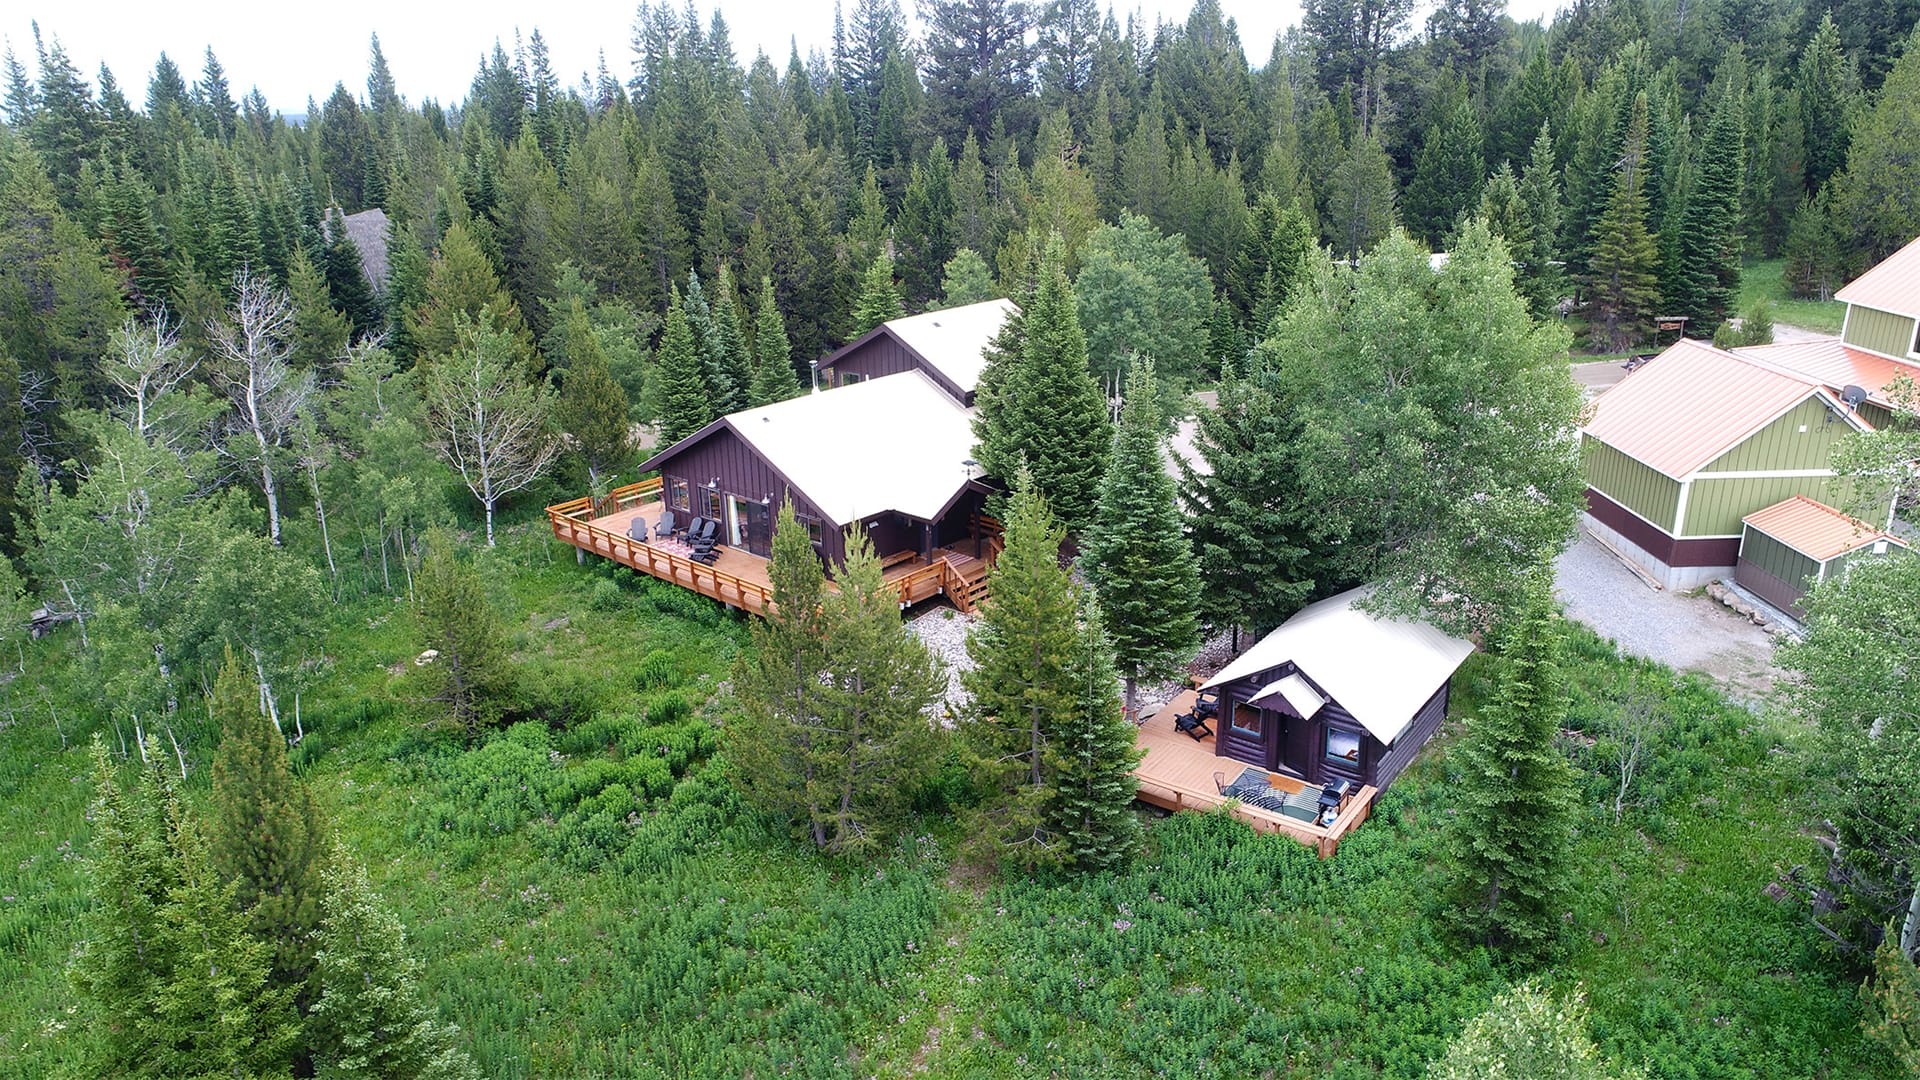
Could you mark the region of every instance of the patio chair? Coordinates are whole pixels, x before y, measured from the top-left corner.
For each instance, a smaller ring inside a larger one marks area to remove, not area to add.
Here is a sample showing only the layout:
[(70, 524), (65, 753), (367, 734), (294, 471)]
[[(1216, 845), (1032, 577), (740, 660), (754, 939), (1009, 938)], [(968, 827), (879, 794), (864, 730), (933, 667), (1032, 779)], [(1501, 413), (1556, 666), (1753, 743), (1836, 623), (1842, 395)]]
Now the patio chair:
[(649, 530), (644, 517), (636, 516), (630, 523), (627, 535), (630, 539), (643, 543), (647, 542), (649, 535)]
[(677, 520), (675, 512), (669, 509), (664, 512), (655, 528), (654, 535), (655, 539), (664, 539), (676, 533), (676, 524)]
[(1216, 771), (1213, 775), (1216, 784), (1217, 792), (1222, 795), (1227, 795), (1229, 786), (1223, 771)]
[(686, 539), (697, 551), (703, 548), (710, 549), (718, 544), (719, 520), (711, 518), (697, 519), (698, 529), (690, 525)]
[(1197, 709), (1193, 712), (1176, 714), (1173, 722), (1176, 730), (1187, 734), (1196, 741), (1209, 737), (1214, 734), (1208, 725), (1207, 720), (1199, 714)]
[(1203, 722), (1217, 716), (1219, 711), (1218, 690), (1200, 692), (1197, 696), (1191, 715)]

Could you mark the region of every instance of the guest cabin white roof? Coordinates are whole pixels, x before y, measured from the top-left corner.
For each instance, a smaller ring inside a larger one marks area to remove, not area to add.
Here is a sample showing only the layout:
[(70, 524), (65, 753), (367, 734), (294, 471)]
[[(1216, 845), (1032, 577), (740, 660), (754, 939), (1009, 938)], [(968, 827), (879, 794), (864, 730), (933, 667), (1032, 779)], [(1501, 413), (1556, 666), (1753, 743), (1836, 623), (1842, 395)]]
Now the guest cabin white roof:
[(1007, 317), (1016, 310), (1011, 300), (999, 299), (892, 320), (885, 324), (887, 330), (963, 391), (974, 392), (985, 363), (985, 352)]
[(970, 413), (919, 371), (907, 371), (732, 414), (722, 420), (786, 477), (797, 490), (840, 528), (882, 512), (896, 512), (923, 520), (936, 520), (969, 481), (967, 465), (975, 445)]
[[(1365, 585), (1307, 606), (1251, 647), (1203, 686), (1212, 689), (1292, 662), (1305, 677), (1320, 687), (1383, 744), (1392, 744), (1422, 707), (1475, 649), (1469, 641), (1451, 636), (1425, 622), (1377, 617), (1354, 606), (1372, 592)], [(1276, 693), (1287, 698), (1306, 717), (1318, 710), (1309, 687), (1289, 685), (1283, 678), (1256, 694), (1256, 699)]]

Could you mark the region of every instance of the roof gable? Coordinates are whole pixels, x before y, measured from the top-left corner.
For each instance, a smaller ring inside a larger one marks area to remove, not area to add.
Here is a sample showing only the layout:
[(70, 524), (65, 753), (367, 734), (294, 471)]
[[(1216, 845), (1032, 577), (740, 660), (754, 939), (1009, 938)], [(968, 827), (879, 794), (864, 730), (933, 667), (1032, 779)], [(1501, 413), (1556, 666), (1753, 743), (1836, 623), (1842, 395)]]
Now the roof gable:
[(1912, 318), (1920, 318), (1920, 238), (1917, 238), (1836, 292), (1834, 299)]
[(1428, 699), (1443, 686), (1475, 647), (1469, 641), (1454, 637), (1425, 622), (1375, 616), (1355, 606), (1373, 591), (1363, 586), (1307, 606), (1259, 641), (1205, 684), (1212, 688), (1293, 662), (1300, 673), (1313, 681), (1383, 744), (1392, 744)]
[(974, 393), (985, 364), (985, 353), (1008, 316), (1018, 310), (1010, 299), (997, 299), (980, 303), (932, 311), (887, 322), (883, 327), (928, 366), (967, 394)]
[[(1813, 395), (1843, 411), (1817, 380), (1684, 338), (1594, 400), (1594, 413), (1582, 432), (1673, 478), (1683, 481)], [(1848, 417), (1850, 423), (1864, 427), (1856, 418)]]
[(1882, 405), (1892, 405), (1885, 391), (1899, 377), (1920, 379), (1920, 365), (1900, 361), (1851, 346), (1836, 338), (1820, 338), (1810, 341), (1743, 347), (1731, 350), (1737, 356), (1804, 375), (1819, 382), (1837, 395), (1850, 386), (1858, 386), (1868, 391), (1870, 400)]

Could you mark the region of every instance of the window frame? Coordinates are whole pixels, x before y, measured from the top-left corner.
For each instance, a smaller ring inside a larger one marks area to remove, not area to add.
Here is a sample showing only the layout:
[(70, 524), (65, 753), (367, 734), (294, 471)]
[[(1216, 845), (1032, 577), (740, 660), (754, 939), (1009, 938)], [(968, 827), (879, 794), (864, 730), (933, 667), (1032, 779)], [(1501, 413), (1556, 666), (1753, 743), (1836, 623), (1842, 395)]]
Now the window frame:
[[(1364, 751), (1364, 737), (1361, 732), (1325, 723), (1322, 734), (1322, 760), (1324, 764), (1347, 767), (1357, 771), (1362, 767)], [(1348, 756), (1344, 753), (1334, 754), (1334, 738), (1339, 735), (1343, 743), (1351, 739), (1352, 757)]]
[(667, 476), (666, 481), (666, 504), (668, 509), (687, 513), (690, 509), (690, 483), (685, 477)]
[(717, 520), (724, 520), (725, 499), (721, 491), (714, 487), (702, 486), (698, 489), (702, 492), (702, 511), (701, 516)]

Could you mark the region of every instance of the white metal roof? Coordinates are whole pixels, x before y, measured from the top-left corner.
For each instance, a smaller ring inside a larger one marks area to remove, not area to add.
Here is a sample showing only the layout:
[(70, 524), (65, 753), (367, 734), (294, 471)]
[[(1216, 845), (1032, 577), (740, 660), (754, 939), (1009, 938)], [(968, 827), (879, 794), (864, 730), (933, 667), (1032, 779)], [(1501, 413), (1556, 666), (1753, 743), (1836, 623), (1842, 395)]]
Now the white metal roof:
[(1277, 694), (1285, 699), (1303, 719), (1311, 719), (1325, 703), (1327, 699), (1314, 690), (1299, 674), (1291, 674), (1260, 689), (1248, 700), (1257, 701)]
[(1380, 618), (1353, 606), (1372, 591), (1364, 586), (1309, 605), (1243, 653), (1204, 685), (1210, 689), (1290, 662), (1349, 712), (1380, 742), (1391, 745), (1425, 703), (1475, 649), (1470, 642), (1445, 633), (1425, 622)]
[(984, 354), (1007, 317), (1017, 309), (1011, 300), (997, 299), (888, 321), (886, 328), (964, 392), (974, 392), (985, 363)]
[(969, 480), (967, 466), (974, 444), (970, 413), (918, 370), (882, 377), (728, 415), (727, 423), (837, 526), (845, 526), (881, 512), (896, 512), (927, 520), (934, 518)]

